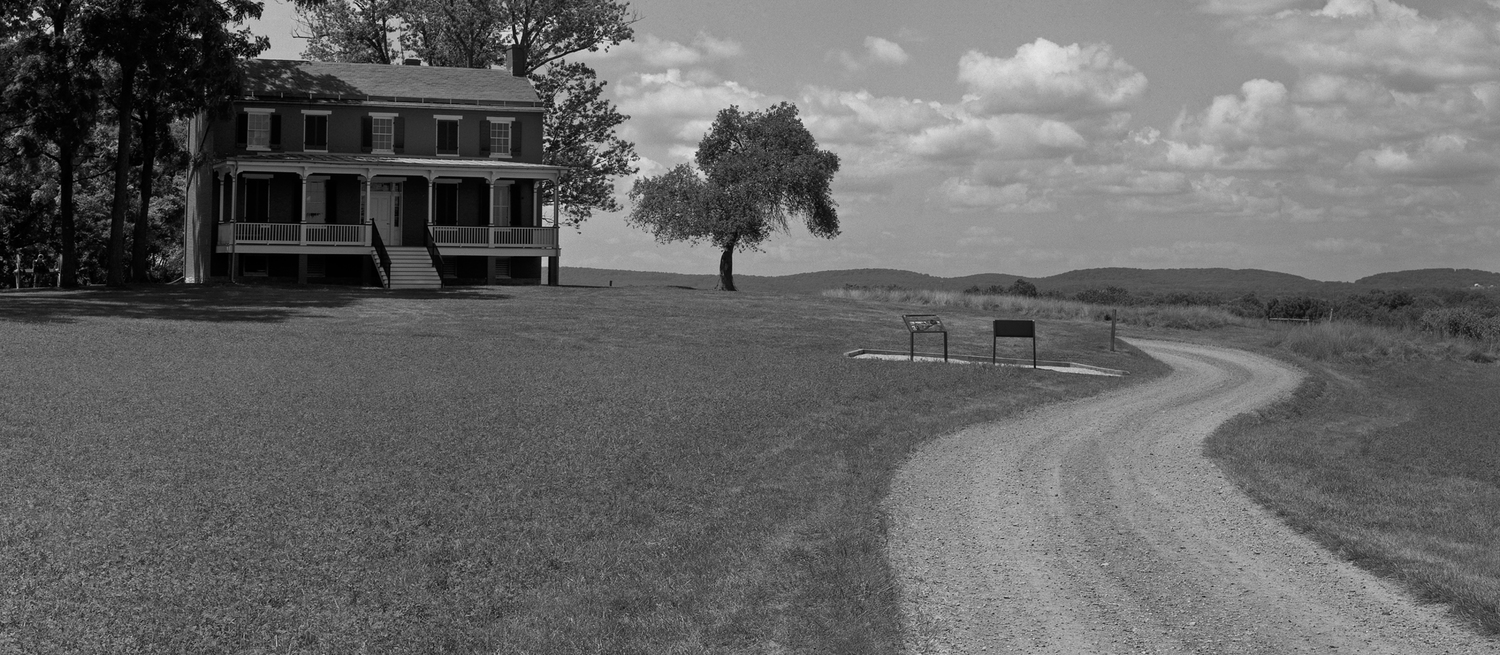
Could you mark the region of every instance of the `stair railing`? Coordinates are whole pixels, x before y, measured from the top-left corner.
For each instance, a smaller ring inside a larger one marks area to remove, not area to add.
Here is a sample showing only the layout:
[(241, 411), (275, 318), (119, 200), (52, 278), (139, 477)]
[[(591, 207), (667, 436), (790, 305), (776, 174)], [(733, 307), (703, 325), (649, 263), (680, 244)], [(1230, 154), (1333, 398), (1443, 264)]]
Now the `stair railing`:
[(430, 258), (432, 265), (440, 280), (442, 279), (443, 271), (443, 265), (442, 258), (432, 231), (432, 226), (430, 225), (424, 230), (425, 240), (425, 246)]
[(371, 222), (369, 226), (371, 231), (372, 244), (375, 250), (378, 260), (379, 265), (383, 273), (383, 281), (386, 288), (390, 288), (391, 278), (391, 259), (384, 243), (376, 226)]

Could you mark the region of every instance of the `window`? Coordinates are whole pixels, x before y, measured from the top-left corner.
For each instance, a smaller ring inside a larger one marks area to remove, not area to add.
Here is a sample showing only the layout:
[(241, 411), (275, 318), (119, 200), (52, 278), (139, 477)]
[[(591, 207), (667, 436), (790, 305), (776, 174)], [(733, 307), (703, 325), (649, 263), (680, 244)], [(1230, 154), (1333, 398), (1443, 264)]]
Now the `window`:
[(389, 154), (393, 152), (394, 142), (394, 119), (390, 117), (374, 117), (372, 123), (372, 147), (375, 152)]
[(437, 155), (455, 155), (459, 154), (458, 138), (460, 121), (455, 118), (439, 117), (437, 121)]
[(490, 127), (490, 151), (492, 156), (509, 157), (511, 150), (511, 122), (501, 122), (492, 119), (489, 123)]
[(458, 190), (460, 185), (454, 184), (439, 183), (435, 184), (434, 211), (435, 224), (444, 225), (457, 225)]
[(495, 226), (509, 226), (511, 222), (510, 199), (511, 186), (507, 185), (496, 184), (493, 193), (492, 217), (491, 224)]
[(258, 112), (247, 114), (247, 145), (249, 149), (258, 150), (269, 150), (271, 139), (271, 114)]
[(304, 151), (327, 151), (327, 137), (328, 115), (304, 115)]

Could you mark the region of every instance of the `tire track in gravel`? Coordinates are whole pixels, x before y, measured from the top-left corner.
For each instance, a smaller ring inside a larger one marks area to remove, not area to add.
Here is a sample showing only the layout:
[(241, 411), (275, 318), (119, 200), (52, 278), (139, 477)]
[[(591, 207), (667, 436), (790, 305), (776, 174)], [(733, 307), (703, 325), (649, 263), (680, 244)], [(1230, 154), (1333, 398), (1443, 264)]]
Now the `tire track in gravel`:
[(1166, 378), (1101, 396), (1038, 409), (1011, 420), (968, 428), (926, 444), (896, 473), (885, 505), (890, 535), (888, 554), (900, 586), (907, 653), (1367, 653), (1371, 654), (1500, 653), (1500, 644), (1465, 631), (1435, 607), (1418, 605), (1395, 586), (1341, 560), (1293, 531), (1245, 496), (1202, 455), (1202, 440), (1225, 420), (1283, 398), (1299, 383), (1302, 373), (1280, 362), (1241, 351), (1181, 343), (1132, 341), (1174, 369)]

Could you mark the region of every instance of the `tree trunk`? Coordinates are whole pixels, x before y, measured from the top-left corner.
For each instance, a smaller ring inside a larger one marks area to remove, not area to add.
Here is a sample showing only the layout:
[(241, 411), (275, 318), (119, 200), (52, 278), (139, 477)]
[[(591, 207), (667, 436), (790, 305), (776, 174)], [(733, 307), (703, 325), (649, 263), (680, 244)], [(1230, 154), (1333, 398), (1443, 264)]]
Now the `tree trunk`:
[(58, 142), (58, 159), (60, 194), (60, 207), (58, 222), (60, 245), (62, 252), (62, 285), (66, 288), (75, 288), (79, 286), (78, 275), (78, 258), (76, 250), (76, 235), (74, 189), (74, 160), (77, 147), (74, 139), (66, 137)]
[(734, 249), (737, 243), (738, 239), (734, 238), (724, 247), (719, 267), (720, 283), (721, 289), (725, 291), (736, 291), (733, 281), (733, 269), (732, 260)]
[(115, 165), (115, 180), (111, 214), (109, 261), (107, 284), (113, 287), (124, 286), (124, 224), (128, 201), (128, 180), (131, 132), (133, 125), (132, 114), (133, 84), (135, 72), (134, 62), (120, 61), (120, 86), (116, 106), (118, 119), (117, 154)]
[(154, 174), (154, 157), (156, 153), (158, 132), (156, 122), (159, 113), (154, 103), (148, 103), (143, 114), (141, 141), (143, 161), (141, 167), (139, 180), (140, 204), (134, 227), (132, 245), (132, 263), (131, 280), (138, 283), (149, 281), (148, 251), (151, 239), (149, 224), (149, 209), (152, 196), (152, 185)]

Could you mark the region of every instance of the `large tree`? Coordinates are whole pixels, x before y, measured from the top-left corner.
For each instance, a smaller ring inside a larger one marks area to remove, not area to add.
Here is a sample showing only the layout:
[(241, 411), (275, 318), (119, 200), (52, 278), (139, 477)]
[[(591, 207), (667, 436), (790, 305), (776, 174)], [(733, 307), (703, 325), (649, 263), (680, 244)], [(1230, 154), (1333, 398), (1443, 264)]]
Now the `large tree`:
[[(543, 204), (561, 204), (565, 223), (576, 227), (597, 211), (616, 211), (621, 208), (613, 196), (613, 178), (634, 173), (635, 146), (614, 133), (626, 119), (602, 94), (605, 85), (588, 65), (564, 59), (570, 55), (616, 45), (632, 38), (635, 18), (626, 2), (615, 0), (330, 0), (319, 6), (298, 8), (309, 42), (303, 54), (310, 59), (391, 64), (408, 53), (434, 66), (485, 68), (500, 63), (519, 70), (533, 81), (545, 105), (543, 163), (567, 167), (557, 185), (543, 185), (540, 190)], [(519, 61), (504, 61), (508, 53)]]
[(20, 144), (27, 157), (47, 156), (56, 163), (59, 199), (55, 221), (62, 261), (62, 286), (73, 287), (78, 285), (77, 228), (74, 197), (75, 173), (88, 141), (89, 132), (98, 119), (98, 93), (103, 83), (95, 62), (97, 55), (84, 27), (87, 5), (80, 0), (42, 0), (30, 4), (12, 3), (5, 5), (5, 30), (11, 34), (3, 44), (7, 75), (4, 90), (0, 95), (0, 108), (19, 124)]
[(659, 242), (687, 241), (694, 244), (706, 241), (721, 249), (720, 284), (724, 290), (734, 291), (732, 257), (736, 251), (755, 250), (775, 232), (789, 232), (789, 218), (801, 219), (813, 235), (829, 239), (840, 234), (836, 206), (831, 194), (831, 182), (840, 165), (838, 155), (820, 148), (799, 118), (795, 105), (782, 103), (760, 112), (742, 112), (736, 105), (720, 111), (709, 132), (702, 138), (695, 156), (699, 171), (684, 163), (659, 176), (637, 180), (629, 195), (633, 205), (626, 223), (653, 233)]
[(95, 0), (87, 22), (89, 35), (97, 50), (114, 62), (111, 88), (117, 128), (114, 197), (111, 208), (108, 284), (118, 286), (125, 282), (124, 227), (129, 205), (128, 186), (134, 143), (132, 132), (137, 118), (141, 121), (142, 168), (139, 175), (140, 207), (135, 219), (132, 254), (133, 278), (140, 282), (147, 278), (148, 221), (154, 160), (169, 120), (220, 104), (238, 89), (238, 60), (260, 53), (269, 44), (243, 30), (231, 30), (228, 25), (261, 16), (262, 4), (251, 0)]

